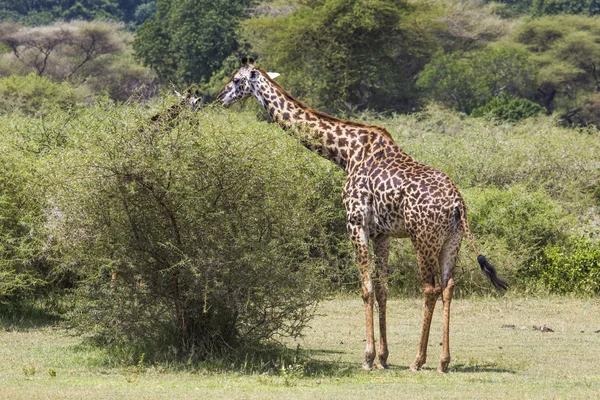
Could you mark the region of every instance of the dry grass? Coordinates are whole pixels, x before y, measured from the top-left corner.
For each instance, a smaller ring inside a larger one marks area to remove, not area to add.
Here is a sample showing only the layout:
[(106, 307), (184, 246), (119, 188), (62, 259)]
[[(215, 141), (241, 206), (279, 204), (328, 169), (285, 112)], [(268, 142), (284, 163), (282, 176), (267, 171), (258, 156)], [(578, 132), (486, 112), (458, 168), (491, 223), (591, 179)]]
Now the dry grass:
[[(288, 398), (306, 399), (419, 398), (452, 398), (459, 399), (482, 398), (596, 398), (600, 390), (600, 371), (598, 363), (600, 301), (562, 298), (539, 299), (508, 297), (497, 299), (458, 299), (453, 304), (451, 347), (453, 358), (449, 375), (435, 372), (440, 350), (440, 309), (435, 315), (430, 344), (429, 364), (419, 373), (408, 372), (408, 366), (415, 355), (422, 314), (421, 301), (416, 299), (391, 300), (389, 307), (389, 334), (392, 368), (387, 371), (361, 372), (364, 330), (362, 304), (358, 298), (338, 298), (325, 302), (304, 339), (289, 343), (289, 348), (302, 347), (312, 360), (287, 367), (277, 375), (212, 372), (197, 366), (179, 372), (169, 367), (112, 367), (107, 355), (100, 351), (79, 346), (80, 339), (66, 335), (62, 330), (47, 328), (24, 330), (0, 330), (0, 398), (21, 399), (115, 399), (134, 398), (138, 399), (233, 398), (245, 399)], [(545, 324), (555, 332), (542, 332), (531, 327)], [(502, 328), (503, 323), (516, 328)]]

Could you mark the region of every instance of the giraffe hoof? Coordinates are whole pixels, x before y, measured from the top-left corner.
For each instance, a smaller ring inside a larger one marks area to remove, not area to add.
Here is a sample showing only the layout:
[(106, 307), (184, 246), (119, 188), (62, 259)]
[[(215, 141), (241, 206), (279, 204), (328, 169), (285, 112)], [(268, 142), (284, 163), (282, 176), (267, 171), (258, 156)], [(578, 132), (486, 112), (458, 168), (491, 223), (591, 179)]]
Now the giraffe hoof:
[(421, 370), (421, 366), (415, 363), (413, 363), (412, 365), (411, 363), (410, 370), (412, 372), (417, 372)]
[(410, 371), (415, 372), (420, 371), (422, 366), (426, 363), (426, 358), (424, 357), (417, 357), (417, 359), (412, 363), (410, 367)]
[(378, 362), (377, 364), (377, 368), (380, 369), (388, 369), (390, 368), (388, 364), (385, 362)]
[(362, 365), (363, 370), (365, 370), (369, 371), (373, 369), (373, 363), (374, 362), (365, 360)]
[(440, 373), (447, 373), (448, 371), (448, 367), (450, 363), (450, 358), (449, 356), (447, 357), (442, 357), (439, 364), (437, 371)]
[(448, 369), (450, 361), (449, 360), (447, 361), (440, 361), (440, 363), (437, 370), (440, 373), (447, 373), (449, 368)]

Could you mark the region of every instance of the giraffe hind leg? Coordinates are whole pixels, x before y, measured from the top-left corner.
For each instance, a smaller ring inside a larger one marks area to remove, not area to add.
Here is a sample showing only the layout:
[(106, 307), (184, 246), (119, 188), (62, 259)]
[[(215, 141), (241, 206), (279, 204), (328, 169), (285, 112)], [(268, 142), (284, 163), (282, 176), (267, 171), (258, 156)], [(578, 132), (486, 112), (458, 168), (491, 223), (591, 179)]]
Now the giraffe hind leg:
[(420, 339), (416, 358), (410, 367), (410, 371), (419, 371), (426, 361), (427, 355), (427, 348), (431, 323), (436, 302), (441, 292), (437, 277), (438, 273), (437, 262), (437, 258), (429, 251), (425, 252), (417, 249), (417, 260), (423, 285), (424, 305), (424, 315)]
[(462, 230), (451, 236), (444, 244), (440, 253), (439, 261), (442, 277), (441, 287), (442, 291), (443, 311), (443, 326), (442, 349), (440, 359), (440, 363), (438, 367), (438, 372), (444, 373), (448, 371), (448, 366), (451, 359), (449, 345), (450, 319), (450, 306), (454, 291), (453, 271), (456, 263), (462, 239)]

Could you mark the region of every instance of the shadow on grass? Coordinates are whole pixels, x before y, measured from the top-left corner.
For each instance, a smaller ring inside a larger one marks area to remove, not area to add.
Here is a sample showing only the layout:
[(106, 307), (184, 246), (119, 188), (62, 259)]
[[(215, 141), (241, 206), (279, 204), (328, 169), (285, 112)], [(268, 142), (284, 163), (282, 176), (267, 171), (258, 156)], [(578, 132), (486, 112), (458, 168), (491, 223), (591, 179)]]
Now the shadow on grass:
[(326, 349), (303, 349), (299, 347), (293, 349), (276, 345), (274, 346), (265, 346), (251, 350), (239, 350), (231, 353), (218, 360), (200, 362), (195, 366), (205, 370), (220, 372), (235, 372), (252, 375), (268, 375), (285, 377), (293, 374), (304, 377), (310, 377), (325, 378), (354, 376), (362, 371), (360, 363), (324, 360), (316, 358), (321, 355), (339, 355), (345, 352)]
[(450, 364), (450, 372), (465, 373), (503, 373), (516, 374), (516, 371), (502, 367), (497, 364), (493, 363), (462, 363), (457, 364)]
[(31, 304), (0, 304), (0, 330), (11, 331), (25, 331), (33, 329), (38, 329), (57, 325), (61, 320), (60, 316), (41, 305), (33, 303)]

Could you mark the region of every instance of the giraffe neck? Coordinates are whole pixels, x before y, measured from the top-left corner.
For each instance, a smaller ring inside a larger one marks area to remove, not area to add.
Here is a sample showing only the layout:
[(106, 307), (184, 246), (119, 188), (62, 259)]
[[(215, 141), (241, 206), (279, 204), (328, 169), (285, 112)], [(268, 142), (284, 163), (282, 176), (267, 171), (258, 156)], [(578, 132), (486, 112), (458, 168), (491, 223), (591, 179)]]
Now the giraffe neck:
[(304, 146), (331, 160), (347, 172), (353, 170), (363, 158), (371, 143), (379, 136), (389, 142), (394, 143), (387, 131), (378, 127), (364, 125), (338, 119), (312, 109), (305, 104), (295, 99), (270, 78), (265, 72), (261, 70), (261, 75), (254, 86), (253, 95), (258, 99), (269, 114), (282, 128), (298, 138)]

